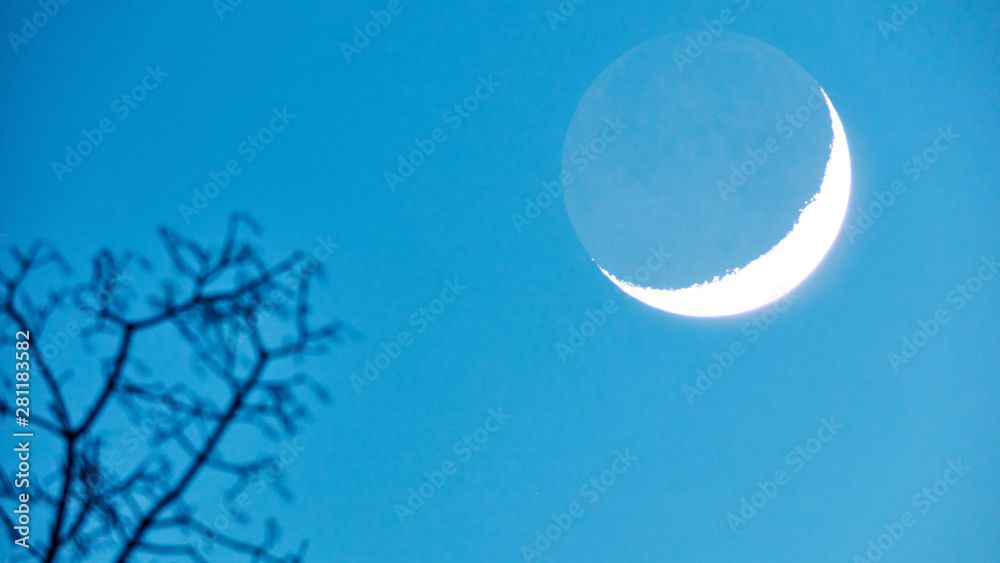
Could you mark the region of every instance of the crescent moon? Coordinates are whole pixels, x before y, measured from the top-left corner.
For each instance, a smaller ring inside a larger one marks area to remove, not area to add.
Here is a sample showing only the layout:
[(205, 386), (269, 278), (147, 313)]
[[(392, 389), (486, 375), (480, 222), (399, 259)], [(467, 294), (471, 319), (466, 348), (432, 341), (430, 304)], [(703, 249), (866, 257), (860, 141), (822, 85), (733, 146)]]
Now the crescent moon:
[(804, 281), (821, 262), (835, 241), (846, 214), (851, 188), (851, 168), (848, 144), (841, 120), (828, 96), (822, 91), (830, 112), (834, 137), (830, 147), (831, 153), (819, 191), (802, 210), (798, 220), (791, 230), (769, 251), (742, 267), (734, 270), (722, 277), (681, 289), (660, 289), (635, 285), (617, 278), (601, 267), (601, 271), (625, 293), (653, 307), (676, 314), (698, 317), (715, 317), (733, 315), (759, 308), (780, 298)]

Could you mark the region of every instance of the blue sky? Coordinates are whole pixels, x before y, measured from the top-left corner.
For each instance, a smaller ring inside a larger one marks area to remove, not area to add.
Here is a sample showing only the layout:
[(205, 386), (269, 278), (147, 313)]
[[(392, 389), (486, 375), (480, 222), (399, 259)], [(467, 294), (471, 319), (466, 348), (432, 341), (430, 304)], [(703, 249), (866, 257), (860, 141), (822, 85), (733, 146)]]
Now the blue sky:
[[(0, 141), (0, 228), (6, 245), (53, 239), (83, 274), (89, 256), (101, 246), (157, 253), (155, 227), (163, 223), (208, 243), (218, 240), (231, 211), (249, 211), (265, 228), (261, 242), (271, 258), (330, 239), (340, 245), (325, 264), (332, 278), (316, 292), (317, 314), (347, 320), (363, 337), (310, 364), (336, 398), (300, 436), (304, 450), (286, 469), (296, 500), (285, 504), (269, 489), (254, 500), (248, 537), (269, 514), (279, 518), (289, 543), (308, 536), (313, 561), (855, 561), (907, 511), (916, 521), (882, 556), (882, 561), (996, 561), (1000, 552), (997, 445), (999, 279), (972, 282), (973, 298), (956, 297), (1000, 249), (996, 182), (1000, 12), (990, 3), (928, 1), (894, 30), (878, 26), (893, 15), (893, 3), (655, 2), (583, 2), (563, 21), (546, 17), (559, 3), (439, 3), (404, 0), (383, 30), (347, 62), (342, 46), (388, 2), (310, 3), (292, 8), (246, 0), (220, 18), (210, 0), (109, 9), (88, 2), (69, 2), (26, 43), (0, 49), (4, 135)], [(759, 39), (786, 53), (823, 85), (840, 114), (850, 142), (854, 183), (846, 231), (785, 310), (718, 319), (689, 319), (654, 310), (619, 293), (594, 266), (575, 233), (560, 197), (520, 230), (511, 217), (560, 173), (566, 128), (583, 93), (606, 66), (637, 44), (660, 35), (697, 29), (729, 8), (736, 17), (725, 29)], [(404, 330), (413, 343), (359, 396), (350, 379)], [(233, 159), (240, 164), (229, 185), (186, 223), (180, 208)], [(389, 187), (384, 174), (439, 129), (435, 150), (404, 183)], [(91, 154), (60, 180), (51, 165), (104, 121), (108, 130)], [(942, 308), (949, 320), (897, 371), (889, 357)], [(455, 473), (402, 524), (395, 508), (448, 462)], [(712, 386), (690, 402), (683, 389), (735, 344), (745, 350)], [(727, 518), (782, 469), (788, 481), (735, 532)], [(583, 511), (536, 559), (524, 555), (557, 514)], [(577, 351), (561, 356), (556, 349), (598, 309), (607, 319)], [(38, 4), (18, 0), (3, 7), (0, 29), (17, 33)], [(280, 122), (282, 129), (248, 162), (247, 137)], [(931, 487), (958, 461), (971, 469), (938, 498)], [(943, 134), (955, 136), (926, 171), (914, 161)], [(858, 211), (872, 208), (897, 179), (897, 195), (870, 224)], [(453, 109), (484, 83), (495, 83), (473, 111)], [(116, 101), (144, 83), (149, 91), (126, 115)], [(449, 283), (467, 286), (441, 311), (435, 303)], [(203, 488), (205, 515), (216, 509), (219, 491)], [(423, 326), (421, 307), (441, 312)], [(794, 450), (821, 444), (809, 460)], [(282, 446), (261, 442), (259, 453), (276, 453)], [(475, 452), (463, 437), (487, 439)], [(921, 501), (925, 487), (939, 502)], [(831, 436), (824, 422), (844, 426)]]

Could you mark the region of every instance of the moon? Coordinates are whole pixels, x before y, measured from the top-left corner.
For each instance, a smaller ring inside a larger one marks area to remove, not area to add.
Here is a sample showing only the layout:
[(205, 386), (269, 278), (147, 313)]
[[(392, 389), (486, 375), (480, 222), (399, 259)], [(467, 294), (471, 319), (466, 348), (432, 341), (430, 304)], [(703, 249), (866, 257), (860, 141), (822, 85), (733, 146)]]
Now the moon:
[[(827, 92), (799, 64), (779, 50), (757, 39), (729, 31), (713, 39), (704, 34), (675, 33), (651, 39), (618, 56), (586, 89), (570, 121), (563, 148), (563, 165), (560, 176), (566, 209), (577, 236), (599, 270), (624, 293), (649, 306), (674, 314), (695, 317), (718, 317), (741, 314), (768, 305), (803, 283), (820, 265), (836, 241), (847, 212), (851, 188), (851, 160), (844, 126)], [(552, 194), (555, 182), (545, 182), (545, 189)]]
[(637, 285), (621, 280), (601, 267), (601, 271), (625, 293), (651, 306), (669, 312), (694, 317), (715, 317), (733, 315), (757, 309), (783, 296), (804, 281), (822, 261), (837, 238), (847, 210), (851, 186), (851, 167), (848, 143), (842, 123), (830, 99), (824, 90), (823, 94), (831, 115), (833, 132), (830, 156), (820, 190), (803, 209), (798, 221), (781, 241), (762, 256), (720, 278), (680, 289), (659, 289)]

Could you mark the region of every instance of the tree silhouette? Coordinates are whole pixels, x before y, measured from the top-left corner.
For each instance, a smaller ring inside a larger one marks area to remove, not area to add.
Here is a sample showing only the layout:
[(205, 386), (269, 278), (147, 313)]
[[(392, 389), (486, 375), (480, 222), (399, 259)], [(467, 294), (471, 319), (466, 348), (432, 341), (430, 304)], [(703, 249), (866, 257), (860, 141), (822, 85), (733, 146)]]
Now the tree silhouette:
[[(299, 251), (270, 266), (256, 247), (244, 239), (243, 231), (261, 231), (247, 215), (232, 215), (220, 248), (204, 247), (168, 228), (158, 230), (169, 262), (169, 275), (160, 278), (150, 260), (133, 253), (115, 254), (105, 249), (93, 256), (91, 276), (81, 283), (39, 288), (71, 273), (65, 259), (47, 243), (36, 243), (26, 250), (12, 248), (13, 272), (0, 271), (0, 349), (12, 344), (15, 330), (31, 331), (31, 428), (55, 447), (32, 451), (32, 532), (29, 550), (16, 546), (12, 561), (128, 561), (138, 557), (166, 556), (191, 561), (205, 561), (227, 552), (229, 558), (269, 562), (302, 561), (308, 544), (304, 539), (293, 554), (276, 555), (280, 527), (270, 518), (265, 522), (261, 541), (245, 541), (198, 519), (194, 486), (210, 487), (224, 479), (223, 499), (230, 501), (245, 492), (253, 477), (277, 461), (275, 454), (246, 459), (227, 450), (227, 445), (251, 443), (261, 435), (275, 442), (294, 439), (310, 412), (303, 392), (310, 389), (322, 403), (330, 401), (323, 386), (299, 370), (304, 356), (324, 353), (332, 342), (342, 340), (350, 329), (338, 322), (316, 326), (310, 324), (310, 282), (323, 268)], [(57, 365), (58, 348), (39, 354), (49, 320), (68, 311), (85, 317), (73, 333), (83, 351), (73, 357), (93, 359), (94, 369)], [(108, 459), (109, 435), (119, 435), (123, 424), (146, 428), (151, 416), (157, 421), (146, 437), (148, 452), (124, 464), (121, 475)], [(7, 456), (0, 456), (0, 499), (16, 499)], [(17, 536), (7, 507), (0, 514), (12, 542)], [(183, 371), (160, 365), (165, 354), (185, 364)], [(148, 288), (123, 273), (129, 268), (140, 268)], [(13, 393), (0, 406), (1, 415), (13, 417)], [(43, 458), (54, 459), (54, 473), (37, 472)], [(288, 498), (282, 472), (272, 486)], [(12, 389), (13, 374), (4, 370), (3, 385)]]

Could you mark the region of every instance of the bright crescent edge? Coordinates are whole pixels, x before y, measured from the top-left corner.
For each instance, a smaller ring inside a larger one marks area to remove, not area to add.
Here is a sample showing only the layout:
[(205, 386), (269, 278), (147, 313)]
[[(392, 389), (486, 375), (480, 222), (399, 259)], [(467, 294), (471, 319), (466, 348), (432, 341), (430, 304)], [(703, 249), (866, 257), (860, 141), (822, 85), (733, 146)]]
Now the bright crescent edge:
[(838, 114), (827, 94), (822, 91), (832, 118), (833, 138), (830, 156), (819, 192), (808, 202), (791, 231), (770, 250), (742, 268), (738, 268), (722, 277), (681, 289), (660, 289), (638, 286), (618, 279), (598, 265), (602, 272), (627, 294), (655, 308), (681, 315), (700, 317), (713, 317), (733, 315), (759, 308), (780, 298), (804, 281), (822, 261), (837, 238), (847, 210), (851, 185), (851, 165), (846, 135)]

